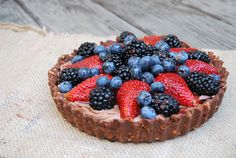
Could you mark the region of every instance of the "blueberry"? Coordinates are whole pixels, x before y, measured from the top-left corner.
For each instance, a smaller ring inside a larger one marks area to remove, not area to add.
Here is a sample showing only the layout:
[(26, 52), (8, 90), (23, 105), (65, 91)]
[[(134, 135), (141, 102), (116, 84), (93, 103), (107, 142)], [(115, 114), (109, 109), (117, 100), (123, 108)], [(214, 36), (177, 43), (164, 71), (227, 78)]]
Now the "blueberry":
[(103, 76), (99, 77), (96, 81), (96, 85), (100, 87), (103, 87), (108, 85), (110, 81), (109, 80), (107, 76)]
[(153, 74), (150, 73), (150, 72), (146, 72), (142, 74), (142, 81), (147, 82), (149, 84), (153, 83), (154, 78)]
[(111, 47), (110, 45), (108, 49), (109, 53), (114, 54), (124, 53), (123, 52), (123, 46), (122, 48), (121, 44), (117, 43), (112, 44)]
[(151, 57), (152, 63), (153, 65), (160, 64), (161, 64), (161, 62), (158, 56), (156, 55), (152, 55)]
[(164, 72), (164, 69), (162, 65), (156, 64), (158, 65), (155, 65), (153, 66), (151, 71), (154, 76), (156, 76), (161, 73)]
[(148, 106), (145, 106), (141, 108), (141, 117), (145, 119), (152, 119), (156, 118), (157, 115), (155, 111), (152, 107)]
[(153, 93), (158, 92), (159, 93), (163, 93), (164, 91), (164, 85), (160, 82), (155, 82), (151, 84), (151, 92)]
[(182, 51), (181, 52), (177, 54), (176, 60), (177, 64), (183, 64), (187, 61), (185, 60), (188, 60), (188, 54), (186, 52)]
[(152, 65), (152, 61), (150, 56), (145, 56), (141, 58), (140, 61), (140, 65), (142, 69), (142, 70), (146, 71), (149, 70), (149, 69)]
[(176, 61), (178, 54), (175, 52), (170, 52), (169, 54), (172, 59)]
[(106, 52), (102, 52), (99, 54), (99, 58), (103, 61), (105, 61), (107, 57), (107, 53)]
[(145, 91), (141, 91), (139, 94), (137, 99), (138, 103), (141, 107), (144, 106), (150, 105), (152, 101), (152, 97), (150, 93)]
[(140, 63), (140, 57), (138, 57), (132, 56), (134, 57), (130, 57), (128, 60), (128, 65), (132, 67), (134, 66), (138, 66)]
[(133, 35), (127, 35), (125, 38), (123, 43), (126, 45), (127, 45), (131, 42), (135, 40), (137, 40), (137, 38)]
[(219, 83), (221, 78), (220, 77), (219, 75), (213, 74), (208, 75), (212, 78), (213, 78), (213, 80), (217, 83)]
[(71, 83), (67, 81), (63, 81), (65, 82), (62, 82), (58, 85), (60, 92), (65, 93), (69, 92), (73, 87)]
[(78, 77), (84, 80), (90, 77), (91, 76), (91, 72), (90, 69), (86, 68), (81, 68), (78, 73)]
[(77, 55), (73, 57), (71, 61), (72, 63), (72, 64), (82, 60), (84, 59), (84, 57), (80, 55)]
[(164, 71), (167, 72), (171, 72), (175, 71), (176, 66), (174, 61), (171, 59), (164, 59), (162, 63), (163, 67), (164, 67)]
[(170, 50), (170, 46), (165, 42), (162, 40), (160, 41), (158, 41), (155, 45), (156, 48), (161, 51), (169, 51)]
[(113, 62), (105, 62), (104, 64), (103, 62), (102, 68), (103, 72), (108, 73), (106, 74), (110, 74), (115, 71), (115, 66)]
[(142, 70), (140, 66), (135, 66), (137, 67), (133, 67), (130, 69), (130, 73), (132, 77), (132, 78), (140, 80), (142, 79)]
[(183, 65), (179, 66), (179, 67), (177, 71), (180, 76), (184, 78), (188, 76), (190, 74), (190, 70), (188, 66), (184, 65)]
[(120, 88), (122, 84), (122, 79), (118, 76), (116, 76), (112, 78), (110, 82), (110, 87), (114, 89), (116, 89)]
[(100, 74), (100, 70), (97, 68), (92, 68), (91, 70), (90, 68), (91, 74), (91, 76), (95, 76)]
[(103, 52), (106, 53), (107, 53), (107, 51), (106, 47), (105, 47), (101, 45), (97, 46), (94, 48), (94, 53), (98, 55)]

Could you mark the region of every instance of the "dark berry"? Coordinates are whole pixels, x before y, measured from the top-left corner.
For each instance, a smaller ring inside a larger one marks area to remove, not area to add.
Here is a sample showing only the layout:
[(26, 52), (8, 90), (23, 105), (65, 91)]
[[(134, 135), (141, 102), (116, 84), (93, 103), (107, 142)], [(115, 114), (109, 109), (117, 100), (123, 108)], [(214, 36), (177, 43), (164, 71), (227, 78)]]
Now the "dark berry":
[(127, 31), (123, 31), (120, 35), (118, 39), (118, 42), (124, 42), (124, 39), (129, 35), (133, 35), (136, 39), (136, 36), (131, 32)]
[(79, 48), (78, 47), (77, 55), (80, 55), (86, 57), (90, 56), (94, 54), (94, 49), (96, 45), (95, 43), (86, 42), (82, 44), (81, 44)]
[(131, 56), (135, 56), (140, 57), (145, 56), (146, 50), (147, 50), (147, 46), (143, 41), (138, 40), (130, 42), (128, 45), (126, 45), (124, 52), (124, 56), (127, 61)]
[(159, 57), (160, 61), (162, 61), (167, 58), (170, 58), (170, 53), (166, 51), (160, 51), (156, 50), (152, 52), (154, 53), (153, 54)]
[(94, 109), (95, 110), (101, 110), (112, 109), (116, 103), (115, 100), (115, 95), (113, 91), (108, 88), (104, 87), (98, 87), (94, 89), (90, 92), (89, 101), (89, 103), (90, 107)]
[(168, 34), (164, 39), (164, 40), (170, 47), (171, 48), (177, 48), (181, 47), (181, 42), (178, 38), (177, 36), (170, 34)]
[(210, 63), (210, 58), (209, 57), (205, 52), (197, 50), (198, 51), (194, 51), (190, 53), (189, 54), (189, 59), (194, 59), (203, 61), (207, 63)]
[(214, 95), (218, 93), (219, 89), (219, 82), (216, 82), (214, 78), (208, 75), (202, 73), (196, 72), (191, 72), (190, 75), (185, 78), (186, 81), (191, 90), (199, 95)]
[(106, 58), (106, 60), (104, 61), (109, 62), (113, 62), (116, 68), (118, 68), (123, 65), (123, 60), (124, 62), (122, 55), (120, 54), (109, 54)]
[(173, 114), (175, 114), (179, 112), (180, 108), (179, 104), (178, 103), (174, 98), (167, 94), (161, 93), (154, 93), (152, 96), (153, 100), (152, 98), (152, 106), (155, 110), (157, 114), (161, 114), (165, 116), (165, 117), (169, 117)]
[(122, 65), (122, 66), (118, 68), (115, 72), (116, 75), (120, 77), (123, 81), (127, 81), (131, 79), (130, 68), (129, 66)]
[(59, 81), (60, 83), (66, 81), (70, 82), (73, 86), (75, 86), (83, 80), (79, 79), (79, 69), (77, 68), (65, 68), (67, 69), (63, 69), (60, 73), (59, 77)]

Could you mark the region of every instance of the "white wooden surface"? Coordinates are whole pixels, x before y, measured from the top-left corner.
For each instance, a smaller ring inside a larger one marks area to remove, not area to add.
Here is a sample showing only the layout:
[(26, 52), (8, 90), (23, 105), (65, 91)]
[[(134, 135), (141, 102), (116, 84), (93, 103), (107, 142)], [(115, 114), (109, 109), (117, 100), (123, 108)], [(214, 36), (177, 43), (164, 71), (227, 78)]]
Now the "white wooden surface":
[(56, 32), (79, 33), (90, 33), (102, 36), (118, 34), (125, 29), (133, 32), (140, 37), (146, 34), (161, 34), (172, 33), (177, 35), (182, 39), (187, 41), (194, 47), (217, 49), (236, 49), (236, 1), (232, 0), (210, 0), (206, 1), (202, 0), (197, 1), (193, 0), (128, 0), (118, 0), (114, 1), (108, 0), (72, 0), (68, 1), (60, 0), (50, 0), (46, 1), (40, 0), (0, 0), (0, 21), (35, 25), (40, 27), (44, 26), (50, 31)]

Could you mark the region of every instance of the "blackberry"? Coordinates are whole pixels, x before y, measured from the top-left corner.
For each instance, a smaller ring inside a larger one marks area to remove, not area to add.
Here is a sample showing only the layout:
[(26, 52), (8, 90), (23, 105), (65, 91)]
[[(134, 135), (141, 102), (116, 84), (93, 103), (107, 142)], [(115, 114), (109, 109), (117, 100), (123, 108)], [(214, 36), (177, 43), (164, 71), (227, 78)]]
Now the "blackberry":
[(81, 44), (79, 48), (78, 47), (77, 55), (80, 55), (86, 57), (90, 56), (94, 54), (94, 49), (96, 45), (95, 43), (86, 42), (82, 44)]
[(214, 78), (210, 77), (210, 76), (203, 73), (195, 72), (191, 72), (190, 75), (185, 78), (186, 82), (192, 91), (198, 94), (199, 95), (214, 95), (218, 93), (219, 89), (220, 83), (215, 81)]
[(181, 47), (181, 42), (178, 38), (177, 36), (170, 34), (168, 34), (164, 39), (164, 40), (170, 47), (171, 48), (177, 48)]
[(202, 51), (197, 50), (195, 51), (194, 51), (190, 53), (189, 54), (189, 59), (195, 59), (203, 61), (207, 63), (210, 63), (210, 59), (208, 55), (204, 52)]
[(175, 114), (179, 112), (180, 108), (179, 103), (171, 96), (167, 94), (161, 93), (154, 93), (152, 96), (153, 100), (152, 98), (152, 106), (155, 110), (157, 114), (161, 114), (165, 116), (165, 117), (169, 117), (173, 114)]
[(115, 100), (115, 95), (113, 91), (108, 88), (104, 87), (100, 87), (93, 89), (90, 93), (89, 99), (89, 103), (90, 107), (94, 109), (95, 110), (99, 110), (112, 109), (116, 103)]
[(60, 83), (64, 81), (68, 81), (69, 82), (74, 86), (75, 86), (82, 81), (81, 80), (80, 78), (79, 80), (78, 76), (79, 68), (67, 68), (63, 69), (60, 73), (59, 77), (59, 81)]
[(136, 40), (131, 42), (127, 45), (126, 46), (124, 51), (125, 55), (124, 53), (124, 57), (127, 61), (131, 56), (136, 56), (140, 57), (144, 56), (146, 51), (147, 51), (147, 46), (144, 42), (139, 40)]
[(116, 54), (109, 54), (106, 59), (105, 61), (108, 62), (113, 62), (116, 68), (118, 68), (123, 65), (123, 59), (122, 55)]
[(143, 54), (142, 53), (140, 57), (146, 56), (150, 56), (154, 54), (155, 51), (156, 53), (157, 49), (157, 48), (150, 45), (149, 44), (146, 48), (146, 50)]
[(130, 68), (131, 67), (123, 65), (117, 69), (115, 73), (117, 76), (122, 77), (120, 78), (124, 81), (127, 81), (131, 79)]
[(118, 39), (118, 42), (124, 42), (124, 39), (127, 37), (125, 36), (132, 35), (136, 37), (132, 32), (127, 31), (123, 31), (120, 35)]
[(169, 52), (165, 51), (163, 51), (153, 50), (153, 54), (158, 56), (161, 62), (165, 59), (170, 58), (170, 56)]

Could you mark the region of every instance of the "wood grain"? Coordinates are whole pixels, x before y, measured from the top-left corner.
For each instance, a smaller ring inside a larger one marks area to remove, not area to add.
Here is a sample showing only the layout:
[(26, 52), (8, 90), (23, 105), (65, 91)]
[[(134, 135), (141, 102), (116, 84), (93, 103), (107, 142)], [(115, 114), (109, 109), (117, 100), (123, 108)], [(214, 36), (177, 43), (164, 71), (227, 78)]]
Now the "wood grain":
[[(172, 33), (178, 35), (182, 39), (186, 40), (194, 47), (206, 48), (221, 49), (236, 49), (236, 41), (232, 39), (234, 39), (236, 35), (236, 31), (235, 27), (227, 23), (219, 18), (214, 17), (213, 13), (209, 14), (205, 11), (199, 10), (186, 4), (182, 4), (182, 0), (170, 0), (162, 1), (148, 0), (144, 1), (140, 0), (132, 0), (128, 1), (124, 0), (117, 1), (103, 0), (93, 0), (97, 3), (114, 14), (120, 17), (137, 27), (149, 34), (161, 34)], [(221, 5), (217, 7), (222, 11), (224, 6)], [(216, 9), (212, 9), (211, 13), (217, 10)], [(232, 20), (229, 17), (228, 21)]]
[(55, 0), (45, 1), (42, 4), (42, 0), (17, 0), (18, 3), (23, 4), (23, 6), (34, 14), (34, 16), (38, 18), (40, 22), (52, 31), (57, 32), (80, 33), (86, 33), (84, 32), (91, 33), (97, 35), (110, 35), (119, 34), (123, 30), (130, 30), (140, 36), (144, 35), (144, 33), (118, 17), (114, 15), (102, 7), (95, 3), (89, 0), (79, 0), (81, 1), (73, 0), (67, 1), (59, 0)]
[(8, 22), (22, 24), (29, 24), (37, 26), (36, 22), (27, 14), (22, 9), (19, 5), (12, 0), (0, 0), (0, 21), (4, 22)]

